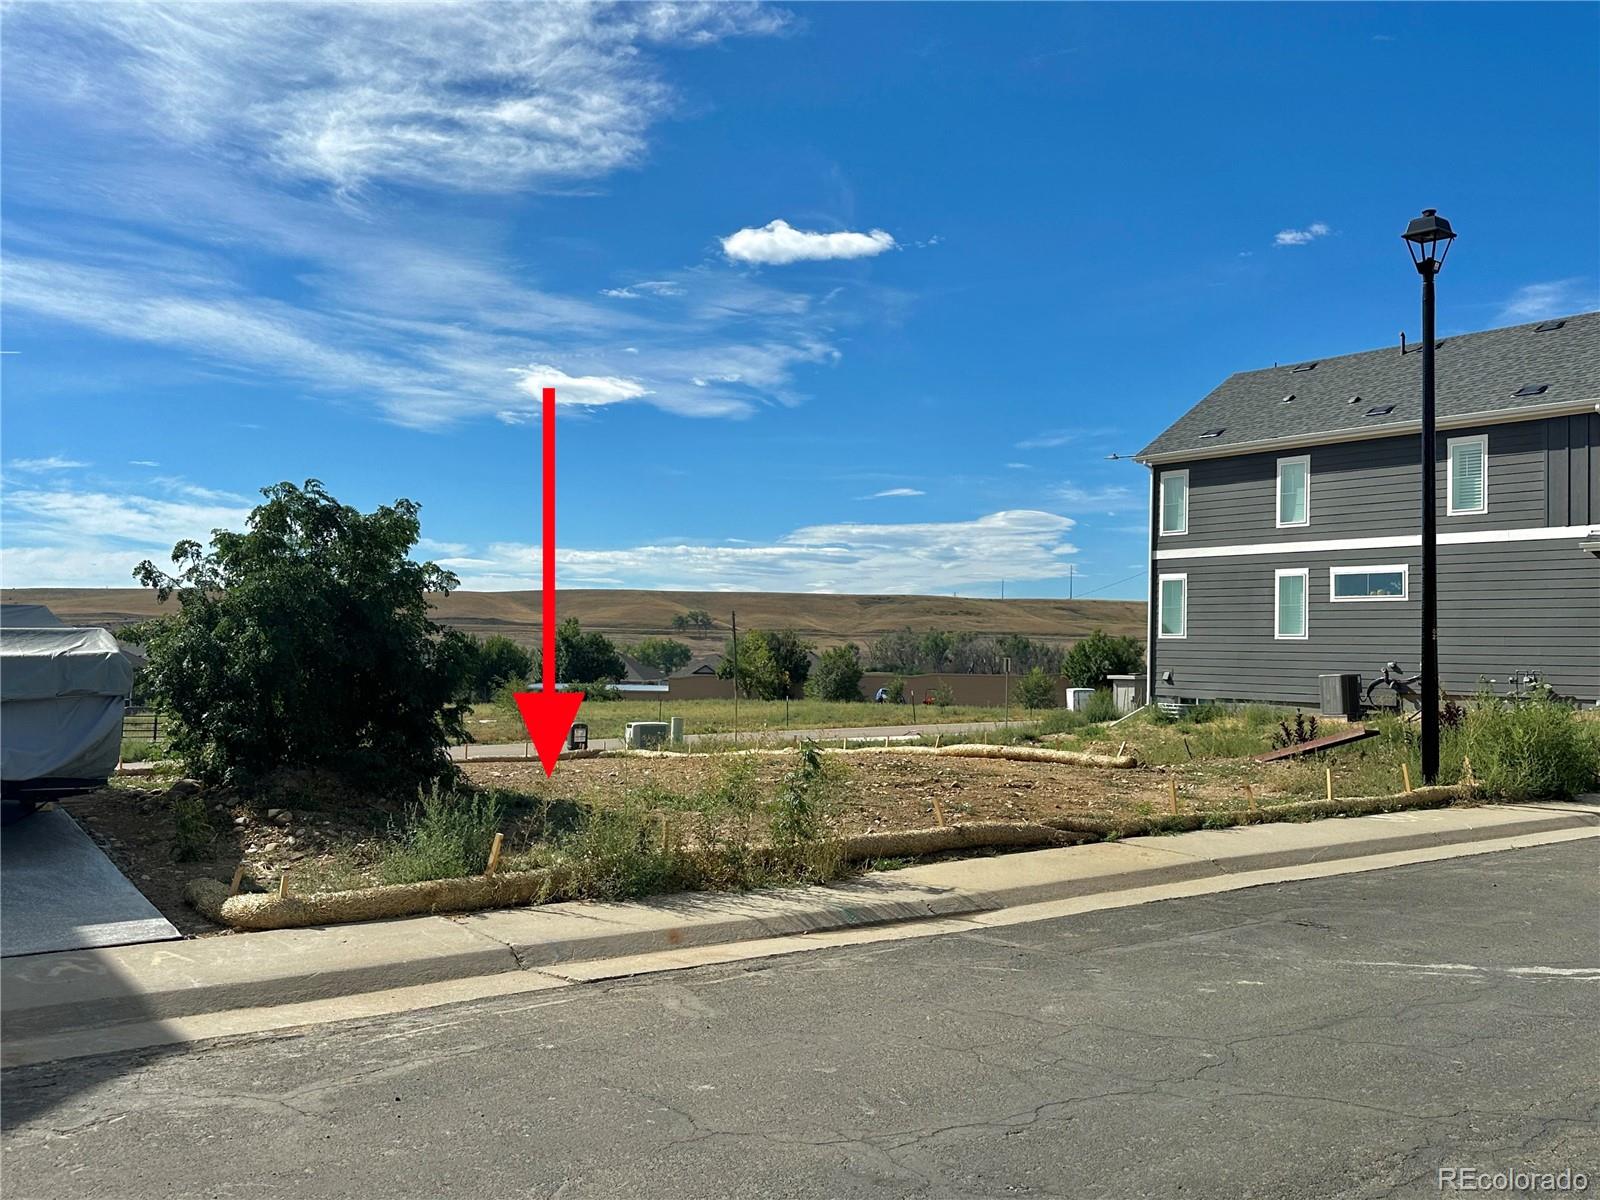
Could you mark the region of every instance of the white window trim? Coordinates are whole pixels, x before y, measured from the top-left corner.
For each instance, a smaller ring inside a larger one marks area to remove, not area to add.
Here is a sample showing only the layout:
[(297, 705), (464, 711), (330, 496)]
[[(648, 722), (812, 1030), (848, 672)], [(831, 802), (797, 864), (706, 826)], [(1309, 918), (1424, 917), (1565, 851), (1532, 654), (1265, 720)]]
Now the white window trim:
[[(1188, 577), (1186, 572), (1176, 574), (1162, 574), (1158, 576), (1157, 605), (1157, 632), (1158, 640), (1184, 640), (1187, 636)], [(1164, 584), (1169, 581), (1181, 581), (1183, 585), (1183, 598), (1180, 615), (1180, 633), (1168, 633), (1164, 631)]]
[[(1335, 566), (1329, 568), (1329, 589), (1330, 601), (1336, 603), (1368, 603), (1403, 602), (1409, 599), (1409, 569), (1407, 563), (1364, 566)], [(1399, 573), (1402, 580), (1402, 594), (1395, 596), (1338, 596), (1335, 579), (1342, 574)]]
[[(1307, 640), (1309, 636), (1309, 612), (1310, 604), (1309, 581), (1309, 568), (1289, 568), (1274, 570), (1274, 640)], [(1286, 576), (1300, 576), (1303, 582), (1303, 619), (1302, 632), (1297, 635), (1281, 634), (1281, 589), (1280, 580)]]
[[(1489, 457), (1487, 433), (1447, 439), (1447, 470), (1446, 491), (1447, 515), (1481, 515), (1488, 512)], [(1454, 468), (1454, 446), (1477, 442), (1480, 448), (1482, 468), (1481, 487), (1481, 505), (1475, 508), (1467, 509), (1455, 507), (1453, 482)]]
[[(1190, 503), (1189, 470), (1161, 471), (1157, 500), (1157, 520), (1160, 536), (1166, 537), (1187, 535)], [(1182, 477), (1184, 497), (1181, 528), (1168, 530), (1165, 526), (1166, 507), (1165, 502), (1165, 492), (1168, 478)]]
[[(1309, 527), (1311, 511), (1311, 475), (1309, 455), (1278, 457), (1275, 481), (1275, 509), (1276, 527), (1281, 528)], [(1305, 496), (1305, 520), (1290, 522), (1283, 521), (1282, 506), (1282, 485), (1283, 471), (1286, 464), (1304, 464), (1306, 481)]]

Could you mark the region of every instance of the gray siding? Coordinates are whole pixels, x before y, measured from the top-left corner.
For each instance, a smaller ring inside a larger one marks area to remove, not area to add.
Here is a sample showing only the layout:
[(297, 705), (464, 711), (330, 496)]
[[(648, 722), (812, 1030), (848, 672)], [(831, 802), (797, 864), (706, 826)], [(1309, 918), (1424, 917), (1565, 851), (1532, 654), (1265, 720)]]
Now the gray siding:
[[(1188, 534), (1159, 536), (1157, 548), (1177, 551), (1204, 546), (1376, 536), (1416, 530), (1420, 519), (1418, 437), (1408, 436), (1319, 446), (1304, 450), (1209, 459), (1157, 469), (1158, 474), (1185, 468), (1189, 473)], [(1600, 517), (1600, 415), (1576, 416), (1446, 431), (1438, 436), (1437, 494), (1440, 532), (1582, 524)], [(1488, 511), (1482, 515), (1448, 516), (1446, 499), (1448, 439), (1479, 434), (1488, 435)], [(1310, 456), (1310, 525), (1291, 528), (1276, 527), (1276, 477), (1278, 457)]]
[[(1306, 705), (1318, 703), (1318, 674), (1354, 670), (1370, 681), (1392, 659), (1414, 674), (1419, 665), (1420, 584), (1418, 552), (1414, 549), (1294, 553), (1264, 551), (1261, 555), (1156, 562), (1155, 573), (1188, 575), (1188, 638), (1158, 640), (1155, 645), (1156, 697), (1187, 699), (1258, 699)], [(1592, 702), (1600, 700), (1600, 560), (1580, 551), (1574, 538), (1439, 547), (1440, 664), (1443, 686), (1452, 693), (1473, 694), (1482, 675), (1502, 679), (1527, 668), (1538, 672), (1559, 691)], [(1331, 602), (1329, 567), (1403, 563), (1410, 569), (1407, 601)], [(1309, 569), (1308, 638), (1302, 642), (1274, 638), (1274, 569)], [(1170, 670), (1171, 685), (1160, 677)]]

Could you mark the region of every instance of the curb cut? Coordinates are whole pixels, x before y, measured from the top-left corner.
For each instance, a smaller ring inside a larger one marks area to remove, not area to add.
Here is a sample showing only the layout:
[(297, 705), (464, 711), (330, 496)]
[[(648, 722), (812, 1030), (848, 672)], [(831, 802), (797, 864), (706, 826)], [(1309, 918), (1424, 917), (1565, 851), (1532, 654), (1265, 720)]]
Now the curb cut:
[(430, 984), (512, 974), (577, 963), (819, 932), (921, 922), (1164, 884), (1483, 842), (1569, 830), (1600, 833), (1600, 805), (1586, 798), (1565, 804), (1492, 806), (1414, 811), (1299, 823), (1246, 826), (927, 864), (832, 885), (743, 894), (690, 894), (644, 903), (572, 903), (218, 937), (0, 959), (0, 1031), (8, 1042), (246, 1009), (262, 1009)]

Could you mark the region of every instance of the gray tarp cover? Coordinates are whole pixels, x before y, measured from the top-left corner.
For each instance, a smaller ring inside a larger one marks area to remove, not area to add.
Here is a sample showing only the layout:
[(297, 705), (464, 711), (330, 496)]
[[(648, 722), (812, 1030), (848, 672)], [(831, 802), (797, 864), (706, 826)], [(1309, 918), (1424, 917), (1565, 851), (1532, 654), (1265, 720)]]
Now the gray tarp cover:
[(6, 628), (0, 629), (0, 778), (16, 781), (43, 778), (108, 778), (119, 760), (123, 709), (132, 684), (132, 667), (108, 631), (98, 628)]

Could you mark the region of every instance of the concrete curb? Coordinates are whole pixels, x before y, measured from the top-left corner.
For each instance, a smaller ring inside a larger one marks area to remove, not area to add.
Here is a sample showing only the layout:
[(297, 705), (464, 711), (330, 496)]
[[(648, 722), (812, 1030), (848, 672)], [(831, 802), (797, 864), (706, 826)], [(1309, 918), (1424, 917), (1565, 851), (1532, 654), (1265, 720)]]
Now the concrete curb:
[(1582, 802), (1411, 811), (1297, 824), (1267, 824), (938, 863), (871, 875), (840, 885), (758, 893), (673, 896), (648, 903), (606, 904), (570, 903), (442, 917), (433, 916), (11, 958), (0, 961), (0, 1030), (6, 1040), (55, 1036), (128, 1023), (148, 1023), (245, 1008), (260, 1009), (418, 985), (556, 968), (568, 964), (818, 932), (934, 919), (1205, 878), (1569, 830), (1600, 830), (1600, 803)]

